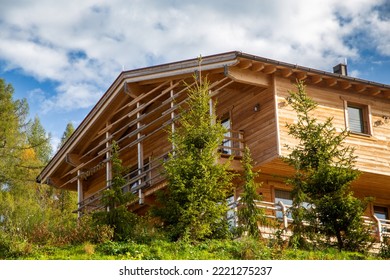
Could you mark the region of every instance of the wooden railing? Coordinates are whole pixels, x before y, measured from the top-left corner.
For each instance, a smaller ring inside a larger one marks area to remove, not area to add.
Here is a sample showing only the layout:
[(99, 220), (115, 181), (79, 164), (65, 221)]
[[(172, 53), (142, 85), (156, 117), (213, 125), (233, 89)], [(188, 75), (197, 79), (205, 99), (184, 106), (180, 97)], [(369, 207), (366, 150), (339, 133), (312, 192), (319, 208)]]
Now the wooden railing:
[[(258, 208), (264, 209), (265, 214), (266, 218), (273, 220), (279, 220), (281, 223), (284, 231), (287, 232), (289, 229), (289, 225), (293, 220), (290, 209), (292, 205), (285, 205), (280, 201), (277, 203), (262, 201), (257, 201), (256, 203)], [(366, 216), (362, 216), (363, 221), (365, 225), (371, 227), (371, 231), (374, 236), (376, 236), (379, 242), (383, 242), (384, 237), (390, 237), (390, 220), (384, 219), (379, 219), (375, 216), (370, 217)]]
[(236, 158), (242, 157), (244, 149), (244, 133), (241, 129), (240, 131), (234, 130), (229, 130), (225, 135), (223, 141), (219, 147), (219, 152), (220, 152), (222, 156), (231, 156), (238, 157)]
[[(143, 205), (143, 196), (142, 192), (148, 188), (156, 185), (164, 180), (164, 177), (162, 173), (163, 169), (163, 163), (168, 157), (169, 152), (154, 158), (149, 158), (149, 161), (139, 169), (133, 169), (123, 177), (128, 181), (122, 187), (123, 192), (132, 192), (139, 196), (139, 203)], [(221, 146), (219, 146), (219, 151), (222, 156), (232, 156), (235, 158), (241, 158), (244, 150), (244, 142), (243, 131), (239, 131), (229, 130), (228, 134), (225, 134), (225, 139)], [(82, 213), (85, 212), (89, 212), (99, 210), (104, 208), (101, 202), (101, 199), (105, 190), (110, 188), (110, 185), (107, 186), (92, 194), (79, 203), (76, 212)]]

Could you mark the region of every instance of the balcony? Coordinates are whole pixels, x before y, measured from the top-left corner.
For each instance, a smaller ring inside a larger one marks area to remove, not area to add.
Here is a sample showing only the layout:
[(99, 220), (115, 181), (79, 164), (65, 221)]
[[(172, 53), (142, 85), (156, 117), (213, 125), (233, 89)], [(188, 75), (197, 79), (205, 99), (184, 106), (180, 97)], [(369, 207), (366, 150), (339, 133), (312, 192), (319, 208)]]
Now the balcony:
[[(149, 158), (146, 164), (143, 165), (142, 168), (136, 168), (132, 170), (124, 176), (127, 182), (122, 188), (123, 192), (131, 192), (138, 196), (138, 204), (144, 204), (144, 195), (150, 193), (164, 183), (164, 176), (162, 175), (163, 167), (163, 163), (168, 157), (169, 152), (156, 157)], [(218, 149), (222, 159), (231, 158), (234, 160), (240, 160), (242, 157), (244, 149), (244, 135), (243, 131), (229, 130), (225, 135), (223, 141)], [(103, 209), (104, 208), (101, 203), (101, 199), (104, 191), (110, 187), (109, 185), (94, 193), (78, 203), (78, 209), (74, 212), (82, 213), (86, 213)]]

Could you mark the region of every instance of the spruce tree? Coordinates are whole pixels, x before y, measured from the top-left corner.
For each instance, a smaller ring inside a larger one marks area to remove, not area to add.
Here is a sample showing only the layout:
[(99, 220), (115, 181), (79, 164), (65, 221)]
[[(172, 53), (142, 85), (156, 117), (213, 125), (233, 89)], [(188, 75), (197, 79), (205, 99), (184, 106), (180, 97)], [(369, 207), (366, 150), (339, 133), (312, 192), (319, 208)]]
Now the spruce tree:
[(118, 241), (123, 241), (130, 240), (133, 236), (138, 219), (136, 215), (127, 209), (129, 203), (135, 200), (135, 195), (130, 192), (123, 193), (122, 187), (126, 184), (126, 180), (124, 177), (125, 169), (119, 156), (119, 147), (115, 141), (112, 145), (112, 153), (111, 157), (112, 169), (112, 179), (110, 183), (110, 187), (103, 192), (102, 203), (104, 206), (104, 210), (95, 212), (92, 215), (94, 222), (98, 225), (106, 225), (112, 228), (114, 232), (114, 239)]
[(349, 132), (345, 130), (338, 132), (332, 123), (332, 118), (327, 118), (322, 124), (313, 116), (318, 104), (307, 95), (303, 82), (297, 82), (297, 92), (290, 92), (288, 102), (297, 114), (298, 119), (297, 123), (287, 124), (289, 134), (298, 140), (298, 144), (294, 146), (287, 146), (290, 151), (289, 155), (284, 158), (285, 162), (294, 167), (296, 174), (287, 181), (293, 186), (293, 203), (292, 212), (294, 220), (293, 225), (294, 234), (292, 239), (295, 244), (304, 245), (304, 236), (312, 241), (311, 245), (322, 243), (337, 246), (339, 250), (345, 249), (350, 250), (364, 250), (368, 243), (369, 239), (368, 229), (363, 225), (362, 215), (366, 206), (366, 201), (362, 201), (354, 197), (351, 188), (351, 184), (360, 174), (354, 165), (355, 159), (353, 148), (344, 144), (344, 140), (348, 137)]
[(242, 162), (244, 170), (243, 178), (244, 180), (243, 190), (240, 196), (241, 198), (240, 203), (241, 207), (239, 208), (238, 215), (240, 225), (240, 229), (242, 232), (246, 232), (249, 236), (257, 238), (261, 235), (258, 227), (258, 222), (265, 222), (264, 213), (257, 205), (256, 202), (262, 200), (261, 195), (258, 194), (258, 189), (260, 185), (255, 181), (259, 174), (258, 172), (253, 171), (252, 160), (250, 150), (246, 145), (244, 152)]
[(218, 147), (222, 142), (225, 131), (224, 127), (216, 119), (214, 107), (210, 113), (210, 104), (209, 85), (207, 81), (197, 81), (194, 87), (189, 87), (187, 105), (178, 121), (174, 132), (170, 132), (170, 140), (174, 148), (168, 159), (164, 164), (167, 186), (165, 191), (159, 194), (158, 201), (160, 207), (154, 209), (154, 214), (158, 216), (161, 220), (173, 239), (203, 240), (209, 238), (225, 237), (229, 233), (226, 215), (228, 209), (226, 199), (231, 190), (233, 174), (228, 171), (228, 164), (222, 165), (217, 162), (219, 157)]

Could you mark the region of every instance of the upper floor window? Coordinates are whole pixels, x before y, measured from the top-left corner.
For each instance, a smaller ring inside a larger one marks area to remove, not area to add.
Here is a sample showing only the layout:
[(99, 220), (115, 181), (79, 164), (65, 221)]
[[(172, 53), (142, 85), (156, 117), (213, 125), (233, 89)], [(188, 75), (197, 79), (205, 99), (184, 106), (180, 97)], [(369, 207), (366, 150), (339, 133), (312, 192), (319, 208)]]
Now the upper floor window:
[(347, 107), (346, 105), (347, 111), (347, 127), (350, 132), (360, 134), (364, 134), (368, 135), (372, 133), (371, 132), (369, 117), (369, 109), (368, 105), (357, 104), (355, 103), (347, 102)]

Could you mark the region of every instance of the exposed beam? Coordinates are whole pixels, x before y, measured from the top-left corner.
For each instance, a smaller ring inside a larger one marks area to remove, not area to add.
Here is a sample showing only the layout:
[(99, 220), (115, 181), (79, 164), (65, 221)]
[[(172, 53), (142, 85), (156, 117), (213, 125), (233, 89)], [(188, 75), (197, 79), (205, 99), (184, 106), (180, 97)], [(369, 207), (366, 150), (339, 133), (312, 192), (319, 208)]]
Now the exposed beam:
[(252, 61), (248, 60), (241, 60), (239, 64), (238, 65), (239, 68), (242, 69), (247, 69), (251, 67), (252, 65)]
[(360, 93), (367, 89), (366, 85), (359, 84), (355, 84), (354, 86), (354, 90), (358, 93)]
[(301, 81), (306, 79), (307, 77), (307, 73), (305, 72), (297, 72), (295, 75), (298, 81), (299, 80)]
[(333, 78), (330, 78), (326, 80), (326, 84), (330, 87), (332, 87), (336, 85), (337, 83), (337, 79)]
[(339, 81), (340, 88), (345, 90), (351, 88), (352, 86), (352, 84), (348, 81)]
[(268, 87), (270, 84), (270, 78), (267, 76), (259, 72), (254, 72), (247, 70), (239, 69), (235, 67), (230, 67), (226, 69), (225, 70), (225, 74), (233, 80), (239, 82), (250, 84), (263, 87)]
[(135, 89), (133, 85), (133, 87), (129, 86), (129, 83), (125, 82), (124, 83), (124, 92), (128, 95), (133, 98), (136, 98), (139, 94), (140, 93), (139, 89)]
[(266, 65), (262, 71), (263, 73), (267, 74), (271, 74), (275, 72), (276, 72), (277, 69), (276, 66), (272, 65), (267, 65), (267, 67)]
[(317, 84), (321, 82), (323, 79), (321, 76), (317, 75), (313, 76), (311, 76), (311, 81), (313, 84)]
[(370, 88), (369, 91), (370, 94), (375, 96), (380, 94), (381, 92), (382, 91), (378, 88), (374, 87), (372, 88)]
[(293, 73), (294, 72), (290, 69), (286, 68), (287, 69), (282, 69), (281, 72), (282, 77), (286, 78), (290, 77)]
[(53, 186), (57, 188), (58, 188), (64, 184), (64, 181), (56, 177), (48, 177), (46, 183), (51, 186)]
[(75, 167), (81, 164), (80, 156), (77, 154), (67, 153), (65, 159), (66, 163), (67, 163), (73, 167)]
[(264, 64), (262, 63), (253, 63), (252, 67), (251, 68), (252, 71), (256, 72), (260, 71), (264, 68)]

